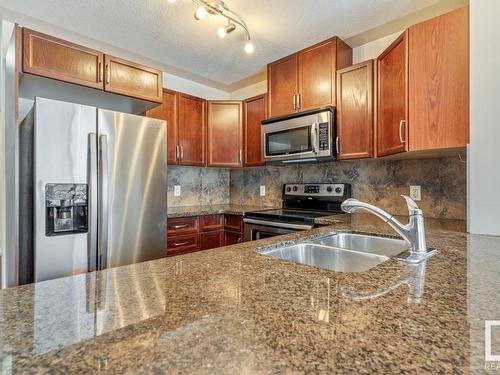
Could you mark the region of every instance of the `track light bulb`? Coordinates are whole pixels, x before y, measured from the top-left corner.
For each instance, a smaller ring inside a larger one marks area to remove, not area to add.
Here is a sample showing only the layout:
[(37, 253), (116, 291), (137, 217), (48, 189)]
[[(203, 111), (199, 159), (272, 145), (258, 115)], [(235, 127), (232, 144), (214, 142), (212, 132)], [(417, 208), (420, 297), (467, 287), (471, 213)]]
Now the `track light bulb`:
[(255, 48), (252, 42), (251, 41), (247, 41), (245, 44), (244, 49), (247, 54), (252, 54), (254, 52)]
[(201, 20), (205, 18), (206, 18), (207, 12), (206, 8), (203, 6), (199, 6), (196, 10), (194, 16), (195, 19), (197, 20)]
[(169, 2), (167, 3), (173, 4), (177, 1), (175, 0), (166, 0)]
[(219, 27), (217, 31), (217, 35), (222, 39), (225, 38), (226, 34), (227, 34), (225, 28), (226, 27)]

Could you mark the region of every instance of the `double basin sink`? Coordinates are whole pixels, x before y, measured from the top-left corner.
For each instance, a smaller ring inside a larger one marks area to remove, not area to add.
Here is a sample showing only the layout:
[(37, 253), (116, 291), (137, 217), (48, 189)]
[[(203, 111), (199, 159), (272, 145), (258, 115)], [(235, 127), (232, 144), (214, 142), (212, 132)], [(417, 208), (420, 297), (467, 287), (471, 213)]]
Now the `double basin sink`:
[(408, 245), (404, 240), (386, 237), (351, 233), (336, 232), (315, 239), (292, 245), (269, 249), (257, 249), (257, 252), (267, 256), (326, 269), (339, 272), (363, 272), (368, 270), (387, 260), (408, 250)]

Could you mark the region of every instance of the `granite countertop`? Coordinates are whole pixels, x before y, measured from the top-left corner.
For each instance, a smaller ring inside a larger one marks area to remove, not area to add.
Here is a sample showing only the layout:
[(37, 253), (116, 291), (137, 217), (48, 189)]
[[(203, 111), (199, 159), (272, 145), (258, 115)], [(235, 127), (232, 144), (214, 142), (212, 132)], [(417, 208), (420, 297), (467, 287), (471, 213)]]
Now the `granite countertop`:
[[(289, 373), (466, 373), (484, 368), (484, 319), (500, 319), (500, 276), (500, 238), (465, 234), (463, 221), (426, 220), (428, 243), (439, 251), (419, 273), (420, 287), (425, 286), (421, 300), (413, 298), (415, 287), (410, 267), (392, 259), (362, 273), (338, 273), (270, 258), (256, 253), (256, 247), (269, 246), (286, 240), (293, 241), (304, 236), (315, 236), (335, 230), (351, 230), (374, 233), (390, 234), (392, 230), (375, 216), (357, 214), (336, 216), (341, 223), (308, 231), (65, 278), (0, 291), (0, 339), (2, 367), (6, 373), (188, 373), (192, 374)], [(367, 297), (357, 300), (346, 294), (346, 290)]]
[(170, 207), (167, 208), (167, 212), (168, 218), (198, 216), (217, 214), (226, 214), (243, 215), (247, 212), (251, 211), (267, 209), (271, 209), (274, 207), (266, 207), (243, 205), (229, 204), (224, 205), (204, 205), (192, 206)]

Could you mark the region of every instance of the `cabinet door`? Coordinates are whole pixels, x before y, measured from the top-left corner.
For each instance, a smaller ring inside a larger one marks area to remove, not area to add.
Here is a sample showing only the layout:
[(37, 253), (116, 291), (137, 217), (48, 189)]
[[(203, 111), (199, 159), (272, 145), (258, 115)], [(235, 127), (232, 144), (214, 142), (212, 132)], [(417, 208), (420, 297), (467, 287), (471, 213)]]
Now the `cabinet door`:
[(242, 165), (243, 152), (242, 147), (242, 102), (238, 101), (208, 101), (207, 147), (208, 151), (208, 166), (227, 167), (237, 167)]
[(200, 234), (200, 244), (201, 250), (211, 249), (220, 247), (224, 246), (224, 231), (216, 231), (214, 232), (205, 232)]
[(407, 55), (407, 31), (400, 36), (377, 58), (377, 85), (378, 89), (377, 102), (377, 150), (378, 156), (388, 155), (406, 151), (407, 149), (408, 104)]
[(212, 232), (216, 231), (223, 230), (224, 226), (223, 214), (216, 214), (214, 215), (208, 215), (200, 216), (200, 230), (203, 232)]
[(293, 113), (297, 111), (295, 96), (296, 96), (298, 89), (297, 55), (295, 54), (272, 63), (268, 65), (268, 116), (273, 117)]
[(179, 110), (178, 122), (179, 156), (179, 164), (184, 165), (201, 166), (205, 166), (206, 140), (206, 100), (181, 93), (178, 94), (178, 112)]
[(235, 244), (241, 243), (243, 238), (242, 234), (240, 232), (236, 232), (226, 231), (224, 235), (224, 246), (227, 246)]
[(146, 116), (159, 119), (165, 120), (167, 123), (167, 163), (171, 165), (173, 164), (177, 164), (178, 130), (177, 126), (177, 93), (174, 91), (164, 89), (163, 92), (162, 104), (147, 111)]
[(231, 231), (236, 232), (240, 232), (240, 234), (243, 230), (243, 217), (240, 215), (225, 214), (227, 215), (224, 215), (224, 225), (225, 229)]
[(351, 159), (372, 157), (374, 142), (373, 136), (374, 132), (373, 101), (373, 60), (365, 62), (337, 71), (337, 113), (338, 159)]
[(31, 30), (23, 28), (23, 70), (24, 72), (99, 89), (103, 89), (103, 54), (97, 51)]
[(465, 146), (469, 141), (469, 66), (468, 7), (464, 7), (410, 27), (408, 32), (409, 54), (409, 150), (419, 150)]
[(105, 55), (105, 83), (104, 87), (105, 91), (151, 101), (158, 102), (162, 102), (162, 89), (163, 85), (162, 72), (158, 70), (146, 67), (132, 62), (108, 55)]
[(262, 145), (261, 130), (262, 126), (261, 121), (267, 118), (267, 110), (266, 95), (264, 94), (245, 100), (243, 104), (244, 120), (244, 166), (258, 166), (264, 164)]
[(336, 49), (336, 39), (334, 38), (325, 42), (299, 52), (298, 57), (298, 81), (299, 93), (297, 106), (300, 111), (317, 108), (322, 106), (335, 104), (335, 85)]
[(179, 218), (172, 218), (168, 219), (167, 224), (167, 232), (168, 236), (175, 236), (187, 234), (198, 233), (199, 229), (199, 217), (181, 217)]

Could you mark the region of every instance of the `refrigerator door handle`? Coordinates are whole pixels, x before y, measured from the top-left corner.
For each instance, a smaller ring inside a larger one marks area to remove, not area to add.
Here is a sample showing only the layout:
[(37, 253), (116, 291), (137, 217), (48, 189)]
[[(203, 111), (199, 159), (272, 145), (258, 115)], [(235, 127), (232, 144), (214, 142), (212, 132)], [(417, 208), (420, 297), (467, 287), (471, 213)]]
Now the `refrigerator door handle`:
[(91, 272), (97, 270), (97, 193), (97, 138), (95, 133), (88, 133), (88, 153), (89, 151), (88, 160), (88, 198), (89, 204), (88, 221), (89, 219), (88, 228), (88, 271)]
[(99, 226), (99, 244), (98, 248), (99, 262), (99, 269), (103, 269), (107, 268), (108, 243), (109, 195), (109, 185), (108, 162), (108, 152), (107, 135), (100, 135), (99, 140), (99, 151), (100, 155), (99, 162), (99, 190), (98, 194), (100, 199), (99, 206), (99, 216), (98, 220)]

